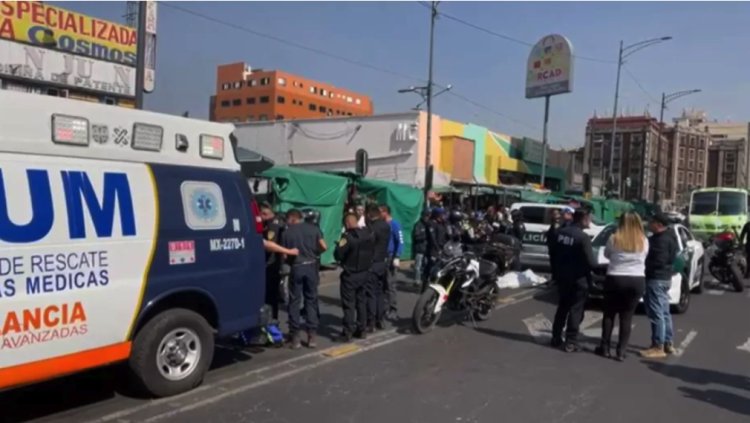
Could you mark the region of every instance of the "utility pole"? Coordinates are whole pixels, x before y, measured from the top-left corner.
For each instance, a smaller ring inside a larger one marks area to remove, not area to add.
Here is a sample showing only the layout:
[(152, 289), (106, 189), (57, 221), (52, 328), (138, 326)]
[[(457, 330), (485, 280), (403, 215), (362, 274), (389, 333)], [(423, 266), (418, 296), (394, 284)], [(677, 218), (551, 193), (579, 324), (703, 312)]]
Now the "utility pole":
[(439, 1), (432, 1), (431, 6), (430, 29), (428, 77), (426, 92), (427, 118), (427, 124), (426, 151), (424, 195), (425, 195), (425, 206), (428, 202), (428, 196), (432, 181), (432, 175), (429, 174), (431, 169), (432, 117), (433, 72), (434, 40), (434, 31), (435, 23), (438, 13), (437, 7)]
[[(622, 39), (620, 42), (617, 66), (616, 87), (615, 92), (613, 112), (613, 119), (612, 133), (610, 143), (610, 156), (609, 165), (606, 172), (602, 162), (602, 176), (604, 187), (608, 184), (614, 163), (614, 148), (617, 130), (617, 116), (619, 96), (619, 89), (621, 73), (621, 69), (628, 57), (636, 52), (653, 45), (666, 41), (671, 40), (671, 36), (656, 38), (643, 41), (626, 46), (624, 46)], [(621, 180), (616, 183), (618, 192), (620, 190)], [(604, 149), (604, 144), (602, 144), (602, 156)], [(622, 175), (622, 169), (620, 169), (620, 175)]]
[(138, 4), (138, 16), (136, 30), (137, 46), (136, 71), (135, 94), (135, 109), (143, 109), (144, 84), (146, 48), (145, 49), (146, 31), (146, 8), (147, 6), (145, 1), (140, 1)]
[(664, 111), (669, 103), (679, 98), (696, 93), (701, 92), (701, 89), (695, 89), (691, 90), (687, 90), (675, 92), (670, 94), (662, 93), (661, 105), (657, 141), (657, 152), (656, 169), (654, 178), (654, 192), (653, 190), (654, 203), (658, 205), (659, 200), (659, 191), (661, 167), (661, 158), (662, 144), (661, 140), (662, 136), (663, 120)]

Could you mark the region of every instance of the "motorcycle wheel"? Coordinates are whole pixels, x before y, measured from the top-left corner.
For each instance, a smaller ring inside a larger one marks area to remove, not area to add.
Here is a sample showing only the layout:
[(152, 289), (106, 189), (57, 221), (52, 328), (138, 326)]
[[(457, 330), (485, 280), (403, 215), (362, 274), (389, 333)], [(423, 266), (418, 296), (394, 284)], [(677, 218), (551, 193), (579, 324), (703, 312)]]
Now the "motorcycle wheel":
[(432, 330), (440, 317), (441, 312), (436, 313), (434, 312), (435, 306), (439, 298), (438, 292), (428, 287), (421, 295), (418, 300), (413, 311), (412, 321), (414, 331), (419, 334), (426, 334)]
[(497, 297), (497, 286), (492, 286), (482, 302), (478, 305), (478, 309), (474, 310), (474, 318), (479, 321), (485, 321), (490, 317), (495, 305)]
[(730, 270), (732, 275), (731, 282), (736, 292), (743, 292), (745, 288), (744, 285), (744, 274), (737, 263), (732, 263), (730, 266)]

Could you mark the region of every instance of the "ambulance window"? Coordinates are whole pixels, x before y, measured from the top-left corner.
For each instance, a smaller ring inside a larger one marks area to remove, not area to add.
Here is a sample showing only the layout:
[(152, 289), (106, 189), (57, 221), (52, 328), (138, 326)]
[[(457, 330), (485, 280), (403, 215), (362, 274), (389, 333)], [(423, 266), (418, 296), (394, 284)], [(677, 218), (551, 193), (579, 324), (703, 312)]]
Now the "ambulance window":
[(212, 182), (200, 181), (186, 181), (181, 184), (181, 192), (184, 216), (186, 225), (193, 230), (215, 230), (224, 228), (226, 224), (226, 215), (224, 202), (221, 188), (216, 184)]

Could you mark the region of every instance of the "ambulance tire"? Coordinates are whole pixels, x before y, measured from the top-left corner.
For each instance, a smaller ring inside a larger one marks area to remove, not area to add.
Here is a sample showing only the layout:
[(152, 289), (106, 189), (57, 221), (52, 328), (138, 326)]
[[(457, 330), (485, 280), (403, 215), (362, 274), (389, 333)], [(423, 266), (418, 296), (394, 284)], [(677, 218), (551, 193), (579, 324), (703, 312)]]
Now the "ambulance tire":
[[(213, 330), (206, 320), (199, 313), (186, 309), (177, 308), (164, 311), (154, 317), (144, 325), (136, 335), (133, 342), (129, 365), (132, 377), (140, 389), (155, 397), (167, 397), (188, 391), (198, 386), (202, 381), (212, 361), (214, 350), (214, 341)], [(165, 337), (177, 330), (189, 330), (199, 338), (199, 354), (198, 362), (190, 373), (180, 380), (170, 380), (163, 376), (158, 367), (157, 358), (157, 352)]]

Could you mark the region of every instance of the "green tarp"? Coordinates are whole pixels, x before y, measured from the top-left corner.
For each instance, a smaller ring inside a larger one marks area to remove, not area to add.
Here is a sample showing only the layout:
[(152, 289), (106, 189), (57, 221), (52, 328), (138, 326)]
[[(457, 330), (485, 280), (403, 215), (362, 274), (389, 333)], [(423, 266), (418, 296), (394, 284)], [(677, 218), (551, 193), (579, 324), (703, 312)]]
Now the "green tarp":
[(334, 262), (333, 251), (335, 244), (340, 238), (342, 229), (343, 211), (347, 198), (348, 179), (340, 176), (290, 167), (277, 166), (263, 172), (261, 176), (271, 178), (272, 188), (277, 199), (274, 205), (278, 211), (285, 212), (293, 208), (310, 208), (319, 211), (321, 216), (320, 227), (329, 250), (321, 256), (321, 264), (330, 264)]
[(375, 201), (379, 204), (387, 204), (391, 209), (393, 218), (401, 224), (404, 244), (404, 250), (401, 258), (412, 258), (412, 231), (415, 224), (420, 217), (424, 202), (423, 191), (407, 185), (380, 180), (362, 178), (356, 181), (357, 189), (359, 193)]

